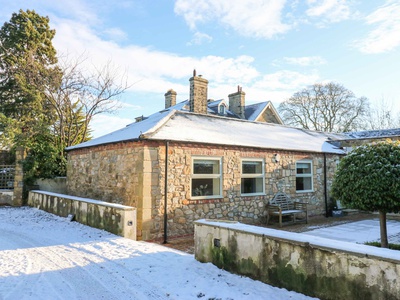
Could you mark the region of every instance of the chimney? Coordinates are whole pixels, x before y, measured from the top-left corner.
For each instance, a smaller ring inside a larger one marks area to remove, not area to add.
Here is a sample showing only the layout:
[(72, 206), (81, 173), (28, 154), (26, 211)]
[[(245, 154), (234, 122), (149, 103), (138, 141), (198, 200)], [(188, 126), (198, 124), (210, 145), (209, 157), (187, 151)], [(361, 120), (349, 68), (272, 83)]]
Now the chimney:
[(176, 105), (176, 97), (177, 93), (172, 89), (169, 89), (165, 95), (165, 109), (166, 109), (172, 106)]
[(207, 103), (208, 105), (207, 96), (208, 84), (208, 80), (205, 79), (200, 76), (202, 75), (196, 76), (196, 70), (194, 70), (193, 73), (193, 77), (189, 79), (190, 83), (190, 100), (189, 98), (190, 111), (196, 113), (207, 114)]
[(234, 113), (238, 115), (241, 119), (245, 119), (245, 92), (242, 91), (242, 87), (238, 86), (238, 92), (234, 93), (228, 95), (229, 99), (229, 110)]

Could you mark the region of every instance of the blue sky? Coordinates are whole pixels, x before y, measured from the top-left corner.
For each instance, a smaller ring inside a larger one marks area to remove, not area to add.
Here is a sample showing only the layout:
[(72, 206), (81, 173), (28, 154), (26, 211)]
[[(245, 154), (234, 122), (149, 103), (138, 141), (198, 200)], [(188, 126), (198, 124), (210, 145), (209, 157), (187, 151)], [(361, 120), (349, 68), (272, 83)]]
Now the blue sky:
[(343, 85), (358, 96), (365, 96), (374, 104), (384, 99), (396, 111), (400, 111), (400, 0), (365, 1), (323, 0), (286, 1), (282, 0), (175, 0), (141, 0), (136, 1), (116, 0), (70, 0), (66, 1), (34, 0), (0, 0), (0, 24), (9, 20), (12, 13), (22, 9), (33, 9), (39, 14), (49, 16), (51, 27), (57, 30), (53, 42), (58, 52), (72, 57), (84, 54), (89, 57), (88, 67), (105, 65), (109, 61), (127, 75), (132, 87), (120, 99), (122, 107), (116, 115), (99, 115), (92, 125), (95, 137), (119, 128), (133, 121), (135, 117), (150, 114), (164, 108), (164, 93), (171, 88), (178, 92), (177, 101), (183, 101), (189, 97), (189, 80), (194, 69), (209, 81), (209, 98), (224, 99), (240, 85), (246, 93), (246, 104), (270, 100), (277, 106), (297, 91), (315, 83), (334, 81)]

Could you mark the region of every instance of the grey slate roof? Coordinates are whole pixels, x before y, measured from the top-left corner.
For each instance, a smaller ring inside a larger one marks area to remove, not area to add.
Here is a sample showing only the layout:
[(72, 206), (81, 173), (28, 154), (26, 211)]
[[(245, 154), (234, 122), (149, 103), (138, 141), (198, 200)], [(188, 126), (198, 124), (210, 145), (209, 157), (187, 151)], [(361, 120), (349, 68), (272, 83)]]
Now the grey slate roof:
[(346, 135), (348, 139), (370, 139), (379, 138), (383, 139), (384, 138), (388, 138), (396, 136), (400, 136), (400, 128), (393, 128), (395, 129), (391, 129), (371, 130), (366, 131), (350, 132), (346, 132), (345, 135)]

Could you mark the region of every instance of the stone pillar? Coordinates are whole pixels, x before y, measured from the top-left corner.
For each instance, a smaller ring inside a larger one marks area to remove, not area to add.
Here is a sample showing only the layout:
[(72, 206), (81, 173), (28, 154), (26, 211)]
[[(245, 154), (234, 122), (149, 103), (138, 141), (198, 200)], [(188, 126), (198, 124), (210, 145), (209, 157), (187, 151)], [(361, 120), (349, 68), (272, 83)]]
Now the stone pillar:
[(165, 96), (165, 109), (166, 109), (172, 106), (176, 105), (176, 97), (177, 93), (172, 89), (171, 89), (166, 92), (164, 96)]
[(208, 100), (207, 102), (208, 84), (208, 80), (205, 79), (200, 76), (202, 75), (196, 76), (196, 72), (194, 69), (193, 76), (193, 77), (189, 79), (190, 83), (190, 101), (189, 99), (190, 111), (192, 112), (204, 114), (207, 114), (207, 108)]
[(245, 92), (243, 92), (241, 87), (239, 85), (238, 88), (238, 92), (234, 93), (228, 95), (229, 99), (229, 110), (237, 115), (242, 119), (245, 119)]
[(22, 147), (18, 147), (16, 150), (16, 163), (14, 181), (13, 205), (14, 206), (22, 206), (23, 202), (23, 167), (22, 163), (25, 158), (26, 154), (25, 149)]

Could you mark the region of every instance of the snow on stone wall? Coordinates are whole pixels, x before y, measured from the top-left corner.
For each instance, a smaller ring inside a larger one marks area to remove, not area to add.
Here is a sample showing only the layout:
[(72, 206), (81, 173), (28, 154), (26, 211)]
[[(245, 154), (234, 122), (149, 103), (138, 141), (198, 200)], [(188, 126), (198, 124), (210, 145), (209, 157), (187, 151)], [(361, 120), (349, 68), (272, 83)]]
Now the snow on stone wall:
[(250, 277), (272, 285), (323, 299), (345, 300), (350, 299), (400, 299), (400, 256), (398, 251), (316, 237), (308, 235), (252, 226), (236, 223), (217, 222), (210, 220), (200, 220), (195, 223), (195, 258), (202, 262), (210, 262), (225, 270)]

